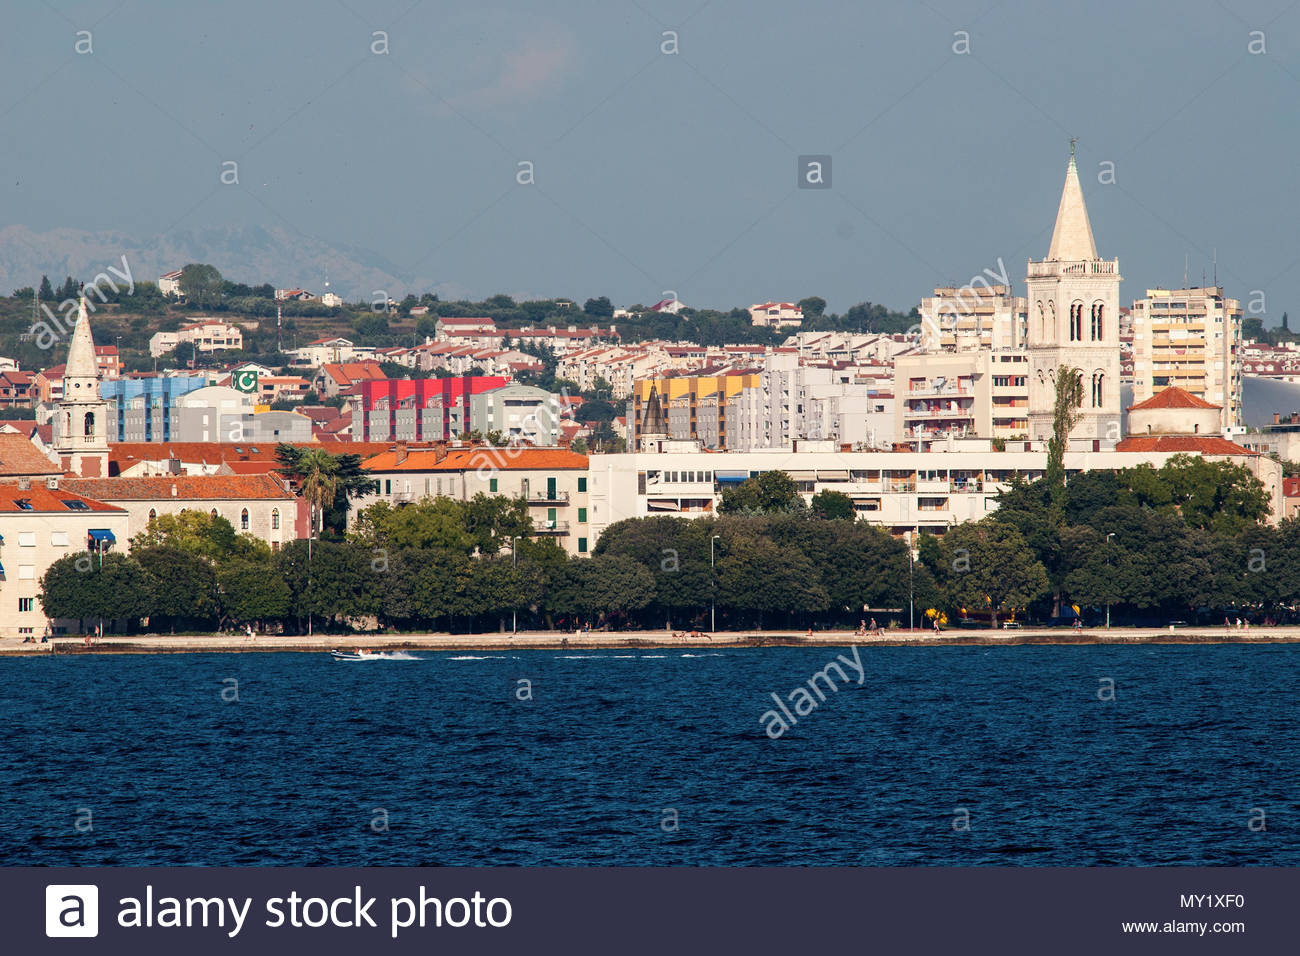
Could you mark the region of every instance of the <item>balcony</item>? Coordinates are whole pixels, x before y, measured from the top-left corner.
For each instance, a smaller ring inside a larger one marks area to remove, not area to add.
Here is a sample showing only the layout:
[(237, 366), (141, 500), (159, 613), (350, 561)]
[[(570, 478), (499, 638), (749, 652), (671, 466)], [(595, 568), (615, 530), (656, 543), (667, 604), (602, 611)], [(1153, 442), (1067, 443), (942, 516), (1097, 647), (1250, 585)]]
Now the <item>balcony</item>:
[(553, 494), (543, 491), (530, 491), (524, 496), (529, 504), (556, 505), (567, 505), (569, 502), (569, 491), (557, 491)]
[(545, 521), (541, 522), (534, 527), (533, 535), (565, 535), (569, 534), (569, 522), (566, 520), (557, 520), (555, 521)]
[(958, 396), (968, 396), (973, 394), (973, 390), (968, 388), (957, 388), (945, 386), (941, 388), (931, 387), (911, 389), (906, 392), (906, 398)]
[(905, 409), (904, 417), (908, 419), (973, 419), (975, 415), (974, 409), (969, 407), (964, 409), (946, 410), (912, 409)]

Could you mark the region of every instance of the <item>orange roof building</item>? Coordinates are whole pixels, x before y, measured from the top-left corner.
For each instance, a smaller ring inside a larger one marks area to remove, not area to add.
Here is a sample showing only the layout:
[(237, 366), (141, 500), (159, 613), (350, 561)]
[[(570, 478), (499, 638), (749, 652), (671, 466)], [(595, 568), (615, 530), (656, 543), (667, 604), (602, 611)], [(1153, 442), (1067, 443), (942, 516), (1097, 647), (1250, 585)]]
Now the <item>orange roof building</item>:
[(468, 501), (478, 494), (525, 499), (536, 537), (553, 537), (570, 555), (586, 555), (594, 538), (590, 529), (587, 456), (561, 447), (508, 446), (500, 449), (483, 446), (454, 447), (439, 443), (431, 448), (414, 448), (400, 442), (365, 460), (363, 466), (377, 480), (377, 492), (356, 501), (356, 510), (382, 500), (394, 508), (409, 505), (426, 498), (445, 497)]

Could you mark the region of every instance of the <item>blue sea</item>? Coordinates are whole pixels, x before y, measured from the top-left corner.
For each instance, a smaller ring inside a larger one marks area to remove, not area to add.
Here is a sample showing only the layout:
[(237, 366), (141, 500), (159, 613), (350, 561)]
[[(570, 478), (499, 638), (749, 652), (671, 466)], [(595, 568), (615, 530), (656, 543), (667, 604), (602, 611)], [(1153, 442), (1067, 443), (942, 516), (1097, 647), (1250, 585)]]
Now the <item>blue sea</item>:
[[(862, 682), (850, 667), (823, 700), (795, 692), (847, 648), (422, 653), (415, 661), (335, 663), (325, 653), (92, 656), (0, 660), (0, 861), (7, 865), (1182, 865), (1300, 865), (1300, 646), (1019, 647), (861, 648)], [(797, 721), (774, 740), (767, 733), (776, 693)]]

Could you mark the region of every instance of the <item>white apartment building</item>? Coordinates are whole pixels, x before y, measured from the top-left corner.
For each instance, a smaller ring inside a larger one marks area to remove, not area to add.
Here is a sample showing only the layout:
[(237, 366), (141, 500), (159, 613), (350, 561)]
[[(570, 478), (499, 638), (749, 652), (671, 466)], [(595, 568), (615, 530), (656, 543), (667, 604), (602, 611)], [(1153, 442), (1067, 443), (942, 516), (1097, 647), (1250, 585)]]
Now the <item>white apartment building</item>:
[(798, 305), (786, 302), (768, 302), (753, 305), (748, 309), (752, 326), (772, 328), (797, 327), (802, 324), (804, 317), (802, 310)]
[(358, 346), (343, 336), (319, 339), (289, 352), (292, 357), (291, 365), (307, 367), (319, 367), (328, 363), (348, 363), (367, 360), (373, 358), (376, 350), (374, 346)]
[(54, 562), (67, 555), (88, 550), (124, 550), (129, 536), (127, 510), (82, 496), (62, 486), (60, 477), (50, 476), (44, 479), (24, 478), (0, 483), (0, 637), (35, 637), (75, 630), (78, 622), (48, 619), (40, 602), (40, 579)]
[(1028, 438), (1028, 356), (1025, 348), (996, 350), (981, 348), (958, 351), (943, 351), (902, 355), (895, 361), (895, 433), (898, 441), (913, 443), (923, 450), (929, 443), (949, 437)]
[(242, 330), (235, 324), (216, 319), (201, 319), (195, 322), (185, 325), (175, 332), (157, 332), (150, 339), (149, 347), (151, 356), (158, 357), (173, 351), (182, 343), (192, 343), (197, 351), (208, 353), (221, 350), (237, 350), (243, 347)]
[[(769, 470), (784, 470), (797, 484), (806, 501), (823, 489), (841, 492), (851, 497), (859, 519), (886, 528), (896, 535), (921, 531), (940, 533), (956, 523), (981, 519), (998, 508), (997, 494), (1015, 476), (1034, 481), (1045, 473), (1047, 455), (1044, 442), (1009, 442), (1005, 451), (994, 451), (987, 440), (949, 440), (925, 452), (844, 452), (829, 442), (801, 444), (798, 451), (704, 452), (693, 442), (662, 441), (658, 451), (590, 456), (590, 533), (594, 542), (608, 526), (623, 519), (656, 515), (702, 516), (714, 514), (724, 489)], [(1168, 449), (1130, 451), (1093, 451), (1091, 440), (1075, 440), (1065, 457), (1066, 474), (1101, 469), (1123, 469), (1146, 463), (1158, 468), (1176, 453), (1194, 451), (1173, 440)], [(1249, 465), (1263, 479), (1272, 499), (1274, 522), (1280, 513), (1280, 465), (1214, 438), (1204, 457)]]
[(934, 295), (921, 299), (921, 348), (926, 351), (985, 349), (1020, 349), (1025, 345), (1028, 307), (1026, 299), (1012, 295), (1005, 285), (973, 284), (962, 288), (940, 287), (934, 289)]
[(1238, 300), (1225, 297), (1222, 286), (1168, 290), (1147, 289), (1145, 298), (1134, 301), (1130, 312), (1133, 324), (1134, 402), (1141, 402), (1169, 386), (1175, 386), (1222, 408), (1222, 427), (1226, 429), (1242, 423), (1242, 353), (1241, 330), (1242, 310)]

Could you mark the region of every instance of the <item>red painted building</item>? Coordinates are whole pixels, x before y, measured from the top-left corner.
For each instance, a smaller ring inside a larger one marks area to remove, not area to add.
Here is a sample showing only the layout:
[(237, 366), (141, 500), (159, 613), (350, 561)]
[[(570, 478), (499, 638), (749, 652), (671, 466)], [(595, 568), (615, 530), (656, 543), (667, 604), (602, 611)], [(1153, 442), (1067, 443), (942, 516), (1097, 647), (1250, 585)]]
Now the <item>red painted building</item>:
[(502, 387), (510, 382), (505, 376), (479, 376), (443, 378), (366, 380), (357, 383), (352, 390), (353, 418), (352, 432), (355, 439), (365, 441), (416, 441), (449, 440), (466, 431), (486, 430), (485, 424), (471, 421), (471, 396)]

